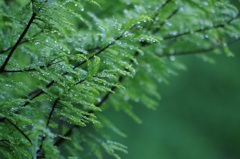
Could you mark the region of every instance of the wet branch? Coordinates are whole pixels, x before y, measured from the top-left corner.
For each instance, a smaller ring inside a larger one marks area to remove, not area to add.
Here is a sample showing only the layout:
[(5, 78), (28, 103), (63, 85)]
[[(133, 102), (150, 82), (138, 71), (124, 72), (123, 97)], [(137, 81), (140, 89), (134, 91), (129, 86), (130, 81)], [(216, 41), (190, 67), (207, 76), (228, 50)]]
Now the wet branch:
[(22, 130), (15, 124), (9, 119), (5, 117), (4, 117), (0, 119), (0, 122), (2, 122), (6, 120), (7, 121), (16, 129), (28, 140), (31, 145), (32, 143), (29, 137), (27, 137), (29, 136), (25, 134), (23, 130)]
[[(46, 128), (50, 127), (49, 126), (50, 121), (54, 112), (57, 105), (60, 99), (60, 97), (58, 97), (54, 102), (51, 110), (48, 116), (48, 118), (46, 124)], [(45, 134), (43, 134), (41, 139), (41, 143), (39, 147), (39, 148), (36, 153), (39, 154), (41, 152), (43, 145), (44, 142), (46, 137)]]
[[(185, 51), (172, 54), (169, 53), (165, 54), (155, 54), (159, 57), (164, 57), (179, 56), (185, 55), (200, 54), (204, 54), (214, 50), (218, 48), (226, 47), (223, 45), (216, 45), (216, 46), (209, 48), (205, 49), (193, 50)], [(240, 38), (238, 38), (236, 39), (231, 41), (226, 44), (228, 46), (240, 41)]]
[(152, 19), (153, 19), (149, 25), (148, 27), (150, 28), (154, 23), (157, 19), (158, 14), (159, 16), (159, 11), (172, 1), (173, 0), (168, 0), (162, 4), (156, 11), (154, 14)]
[(214, 25), (211, 27), (202, 28), (190, 31), (185, 31), (187, 32), (180, 33), (176, 35), (163, 37), (164, 40), (168, 40), (178, 38), (186, 35), (190, 35), (190, 34), (203, 32), (214, 29), (224, 28), (228, 25), (233, 21), (237, 19), (239, 16), (238, 14), (237, 16), (231, 19), (224, 23), (220, 24)]
[(10, 52), (2, 65), (0, 69), (0, 73), (4, 72), (5, 68), (7, 65), (14, 52), (18, 46), (21, 42), (25, 35), (28, 31), (34, 20), (36, 16), (36, 13), (32, 13), (32, 15), (26, 27), (15, 44), (12, 48)]
[(178, 8), (174, 10), (173, 11), (162, 23), (160, 23), (159, 27), (158, 27), (151, 32), (154, 34), (156, 34), (166, 23), (166, 22), (176, 15), (179, 11), (179, 8)]
[(31, 72), (38, 71), (40, 69), (48, 68), (60, 62), (61, 61), (53, 62), (53, 61), (45, 65), (42, 65), (37, 68), (28, 68), (21, 70), (4, 70), (3, 74), (4, 73), (18, 73)]

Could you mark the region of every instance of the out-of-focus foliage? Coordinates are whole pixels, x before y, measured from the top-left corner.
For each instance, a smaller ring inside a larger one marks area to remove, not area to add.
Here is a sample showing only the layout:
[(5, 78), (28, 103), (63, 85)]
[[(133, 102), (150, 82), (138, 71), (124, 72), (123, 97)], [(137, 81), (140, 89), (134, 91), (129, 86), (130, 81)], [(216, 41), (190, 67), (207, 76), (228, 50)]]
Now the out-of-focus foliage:
[(239, 149), (240, 145), (240, 136), (239, 138), (240, 129), (239, 125), (240, 117), (238, 114), (240, 110), (239, 104), (240, 100), (239, 96), (240, 92), (240, 76), (238, 68), (240, 67), (239, 60), (240, 56), (237, 52), (239, 49), (239, 43), (235, 43), (236, 48), (231, 48), (236, 54), (234, 58), (225, 58), (224, 56), (210, 55), (215, 60), (215, 64), (210, 64), (197, 59), (193, 56), (178, 57), (177, 59), (187, 65), (187, 71), (183, 71), (169, 80), (169, 85), (160, 84), (159, 88), (161, 93), (162, 99), (156, 111), (147, 111), (146, 108), (140, 106), (135, 109), (136, 115), (137, 113), (144, 123), (137, 125), (123, 114), (114, 112), (110, 108), (103, 113), (113, 121), (121, 130), (127, 134), (127, 138), (116, 137), (118, 141), (128, 145), (128, 154), (121, 157), (125, 159), (144, 159), (149, 158), (156, 159), (160, 158), (169, 159), (239, 159), (240, 155)]
[[(121, 136), (126, 136), (110, 120), (100, 113), (109, 107), (124, 111), (136, 121), (141, 122), (133, 110), (133, 103), (140, 103), (153, 110), (159, 103), (155, 101), (160, 98), (156, 85), (160, 82), (166, 82), (166, 77), (174, 73), (175, 69), (184, 69), (184, 65), (175, 60), (175, 56), (191, 54), (196, 54), (205, 60), (212, 61), (202, 53), (213, 51), (217, 53), (224, 52), (228, 56), (233, 56), (232, 52), (228, 49), (229, 45), (239, 40), (240, 31), (239, 14), (237, 8), (228, 1), (207, 1), (191, 0), (187, 1), (161, 0), (134, 0), (130, 1), (116, 0), (109, 2), (102, 0), (69, 0), (65, 1), (59, 0), (33, 0), (29, 1), (15, 0), (0, 1), (0, 36), (1, 40), (0, 47), (0, 131), (0, 155), (6, 158), (95, 158), (101, 159), (106, 154), (116, 158), (120, 158), (119, 152), (127, 153), (126, 146), (114, 141), (108, 134), (108, 130), (112, 130)], [(166, 61), (172, 61), (170, 65), (166, 65)]]

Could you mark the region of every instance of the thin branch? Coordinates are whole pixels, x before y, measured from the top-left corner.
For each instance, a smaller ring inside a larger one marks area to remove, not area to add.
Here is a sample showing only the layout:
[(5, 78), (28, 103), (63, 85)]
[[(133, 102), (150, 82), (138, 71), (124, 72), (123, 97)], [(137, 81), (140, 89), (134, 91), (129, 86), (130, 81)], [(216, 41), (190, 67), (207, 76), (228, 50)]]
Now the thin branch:
[(5, 68), (7, 65), (14, 52), (18, 46), (21, 42), (25, 35), (28, 31), (34, 20), (36, 16), (35, 12), (34, 14), (33, 12), (32, 15), (26, 27), (15, 44), (8, 55), (1, 67), (0, 69), (0, 73), (3, 72), (4, 72)]
[[(157, 54), (158, 57), (164, 57), (179, 56), (185, 55), (200, 54), (204, 54), (214, 50), (218, 48), (221, 48), (226, 46), (220, 45), (216, 45), (216, 46), (209, 48), (205, 49), (193, 50), (185, 51), (177, 53), (172, 54), (166, 53), (168, 54)], [(228, 46), (233, 44), (239, 41), (240, 41), (240, 38), (238, 38), (236, 39), (231, 41), (226, 44), (227, 46), (228, 44)]]
[[(63, 96), (57, 98), (54, 102), (51, 110), (48, 116), (48, 118), (46, 124), (46, 128), (50, 127), (49, 126), (49, 124), (52, 118), (52, 116), (58, 103), (60, 100), (65, 94), (61, 95)], [(41, 151), (43, 146), (43, 144), (44, 143), (46, 136), (44, 135), (42, 135), (41, 143), (37, 152), (38, 155)], [(75, 86), (79, 84), (80, 84), (86, 80), (84, 78), (83, 80), (79, 80), (81, 81), (75, 83)], [(36, 158), (41, 158), (44, 157), (44, 155), (42, 156), (43, 157), (39, 156)], [(70, 90), (71, 89), (67, 90), (70, 91)]]
[(52, 62), (49, 63), (45, 65), (42, 65), (37, 68), (29, 68), (21, 70), (4, 70), (3, 74), (4, 73), (18, 73), (31, 72), (38, 71), (40, 69), (48, 68), (62, 61), (53, 62), (53, 59)]
[[(28, 100), (30, 101), (25, 102), (23, 105), (24, 108), (26, 106), (31, 103), (29, 102), (31, 101), (44, 93), (45, 93), (42, 89), (38, 89), (30, 93), (29, 94), (28, 96), (34, 95)], [(49, 88), (57, 81), (53, 80), (52, 81), (46, 84), (45, 87), (45, 88)]]
[(149, 25), (148, 28), (150, 28), (154, 23), (156, 21), (159, 14), (159, 11), (172, 1), (173, 0), (166, 0), (168, 1), (164, 1), (166, 2), (164, 3), (158, 8), (157, 9), (155, 13), (156, 14), (154, 14), (152, 19), (153, 19)]
[(47, 124), (46, 122), (46, 127), (48, 127), (51, 119), (54, 111), (58, 102), (59, 102), (60, 98), (59, 96), (56, 100), (55, 100), (50, 113), (48, 117)]
[(164, 40), (166, 40), (178, 38), (186, 35), (190, 35), (190, 34), (203, 32), (214, 29), (224, 28), (228, 25), (233, 21), (237, 19), (239, 17), (239, 13), (236, 17), (232, 18), (224, 23), (220, 24), (214, 25), (211, 27), (202, 28), (190, 31), (185, 31), (187, 32), (180, 33), (176, 35), (163, 37)]
[(4, 119), (6, 120), (14, 127), (30, 142), (31, 145), (32, 143), (30, 139), (20, 128), (9, 119), (7, 118)]
[[(107, 49), (114, 44), (123, 37), (124, 33), (119, 36), (113, 41), (98, 51), (94, 54), (89, 57), (88, 60), (91, 60), (93, 57), (98, 55), (105, 51)], [(75, 65), (73, 69), (77, 69), (75, 68), (79, 67), (87, 62), (87, 60), (85, 60), (80, 63), (76, 65)], [(63, 74), (65, 75), (69, 73), (67, 73), (67, 72)]]
[[(63, 136), (67, 137), (72, 135), (74, 127), (75, 128), (79, 126), (74, 126), (70, 128)], [(54, 147), (55, 146), (59, 147), (64, 141), (65, 143), (65, 139), (64, 138), (60, 138), (54, 143)]]
[[(19, 46), (25, 43), (29, 42), (34, 38), (38, 36), (39, 34), (43, 32), (43, 30), (41, 30), (41, 31), (35, 34), (30, 38), (24, 39), (20, 42), (18, 46)], [(14, 47), (14, 45), (6, 49), (0, 51), (0, 54), (4, 54), (6, 52), (10, 50)], [(35, 17), (35, 19), (36, 19), (36, 18)]]
[(151, 32), (154, 34), (156, 34), (163, 26), (164, 24), (165, 26), (166, 22), (176, 15), (179, 11), (179, 8), (178, 8), (174, 10), (173, 11), (162, 23), (160, 23), (159, 27), (158, 27)]
[[(46, 124), (46, 128), (48, 128), (50, 121), (52, 117), (54, 111), (56, 107), (58, 102), (59, 102), (60, 98), (59, 96), (54, 102), (51, 110), (48, 116), (48, 118)], [(42, 136), (41, 143), (39, 147), (39, 148), (36, 153), (39, 154), (41, 152), (43, 145), (43, 144), (45, 140), (46, 136), (43, 134)]]

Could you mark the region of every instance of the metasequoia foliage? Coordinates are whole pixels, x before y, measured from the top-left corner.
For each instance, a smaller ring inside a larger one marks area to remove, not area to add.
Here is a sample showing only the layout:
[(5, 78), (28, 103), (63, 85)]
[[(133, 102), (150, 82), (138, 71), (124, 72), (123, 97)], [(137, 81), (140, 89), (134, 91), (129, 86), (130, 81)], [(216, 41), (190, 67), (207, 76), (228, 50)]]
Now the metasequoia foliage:
[(208, 0), (204, 1), (196, 0), (115, 0), (111, 1), (99, 0), (16, 0), (1, 0), (0, 5), (0, 88), (0, 154), (1, 158), (77, 158), (95, 158), (102, 159), (106, 154), (116, 158), (120, 158), (119, 152), (128, 153), (125, 146), (112, 140), (107, 132), (113, 131), (121, 136), (126, 136), (114, 124), (101, 113), (109, 107), (113, 107), (117, 110), (121, 110), (138, 122), (142, 122), (134, 113), (133, 109), (137, 109), (136, 103), (141, 103), (149, 108), (153, 109), (158, 105), (157, 101), (160, 97), (156, 87), (159, 82), (166, 81), (166, 77), (174, 73), (174, 69), (183, 69), (184, 65), (177, 61), (176, 56), (194, 54), (205, 60), (210, 60), (205, 53), (219, 53), (224, 52), (228, 57), (233, 55), (229, 49), (229, 45), (238, 41), (240, 36), (240, 27), (239, 14), (237, 8), (227, 0)]

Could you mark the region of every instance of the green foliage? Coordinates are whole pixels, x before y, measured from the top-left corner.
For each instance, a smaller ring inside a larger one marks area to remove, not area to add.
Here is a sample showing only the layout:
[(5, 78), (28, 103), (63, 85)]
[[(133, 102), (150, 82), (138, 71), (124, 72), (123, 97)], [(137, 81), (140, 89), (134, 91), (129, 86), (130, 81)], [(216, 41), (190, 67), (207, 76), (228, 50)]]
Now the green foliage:
[[(233, 55), (228, 48), (229, 45), (239, 40), (240, 30), (238, 9), (228, 1), (206, 1), (192, 0), (188, 1), (160, 0), (141, 0), (135, 1), (116, 0), (109, 2), (102, 0), (87, 0), (83, 1), (71, 0), (64, 1), (60, 0), (33, 0), (24, 2), (20, 0), (8, 1), (0, 1), (0, 35), (1, 40), (0, 47), (0, 102), (1, 111), (0, 116), (0, 155), (4, 158), (95, 158), (102, 159), (105, 155), (109, 155), (117, 159), (121, 158), (118, 152), (126, 153), (126, 147), (112, 140), (106, 130), (111, 130), (122, 136), (126, 136), (110, 120), (100, 115), (102, 110), (113, 107), (126, 113), (138, 122), (142, 122), (134, 112), (134, 103), (141, 103), (154, 110), (158, 104), (157, 101), (160, 97), (156, 87), (158, 83), (166, 80), (169, 75), (174, 74), (174, 70), (185, 68), (182, 64), (175, 60), (175, 56), (194, 54), (206, 60), (210, 60), (204, 53), (213, 51), (216, 53), (225, 52), (228, 57)], [(167, 61), (172, 61), (170, 66)]]

